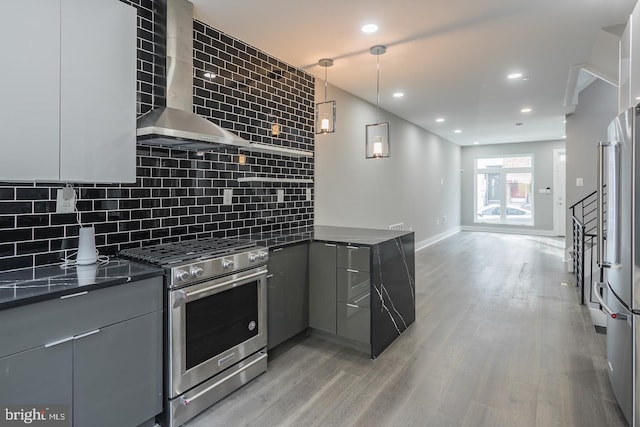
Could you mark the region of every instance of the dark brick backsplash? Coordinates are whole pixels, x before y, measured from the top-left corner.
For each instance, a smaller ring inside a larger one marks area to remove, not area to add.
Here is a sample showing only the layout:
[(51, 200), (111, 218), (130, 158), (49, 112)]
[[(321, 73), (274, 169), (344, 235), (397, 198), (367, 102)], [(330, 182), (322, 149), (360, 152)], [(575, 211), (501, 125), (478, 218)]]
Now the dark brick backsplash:
[[(314, 174), (313, 157), (294, 158), (278, 154), (241, 152), (246, 156), (246, 164), (238, 164), (239, 150), (233, 146), (218, 152), (201, 153), (161, 147), (139, 146), (137, 150), (137, 181), (133, 184), (74, 184), (78, 197), (78, 213), (56, 214), (55, 210), (57, 190), (65, 185), (60, 183), (18, 183), (0, 182), (0, 271), (54, 263), (77, 249), (78, 219), (85, 225), (94, 225), (96, 232), (96, 244), (101, 254), (113, 255), (122, 248), (207, 237), (226, 237), (299, 228), (313, 225), (314, 200), (306, 201), (306, 188), (313, 188), (313, 183), (238, 182), (238, 178), (251, 177), (312, 179)], [(304, 150), (313, 151), (314, 80), (312, 76), (201, 22), (194, 20), (194, 111), (249, 141)], [(165, 36), (163, 3), (149, 0), (120, 0), (138, 8), (137, 114), (165, 105)], [(223, 191), (226, 187), (233, 190), (232, 205), (223, 205)], [(270, 135), (270, 125), (274, 120), (280, 124), (282, 132), (277, 138)], [(277, 203), (277, 189), (285, 190), (285, 203)], [(204, 78), (205, 70), (218, 75), (213, 79)]]

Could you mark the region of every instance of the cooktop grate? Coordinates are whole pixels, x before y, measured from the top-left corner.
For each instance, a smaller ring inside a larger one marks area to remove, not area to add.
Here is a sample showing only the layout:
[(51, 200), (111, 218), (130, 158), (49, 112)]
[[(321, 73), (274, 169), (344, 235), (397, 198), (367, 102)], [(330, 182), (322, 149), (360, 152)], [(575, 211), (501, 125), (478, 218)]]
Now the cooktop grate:
[(206, 238), (161, 244), (137, 248), (124, 249), (119, 252), (120, 256), (130, 259), (157, 265), (162, 265), (199, 259), (205, 259), (256, 246), (256, 243), (247, 239)]

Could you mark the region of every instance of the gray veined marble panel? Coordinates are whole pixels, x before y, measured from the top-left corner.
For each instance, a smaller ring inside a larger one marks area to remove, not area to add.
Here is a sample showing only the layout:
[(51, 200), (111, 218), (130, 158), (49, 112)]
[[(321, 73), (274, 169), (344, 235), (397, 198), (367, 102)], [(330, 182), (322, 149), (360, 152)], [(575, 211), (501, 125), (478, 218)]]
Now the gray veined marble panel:
[(372, 260), (371, 285), (372, 289), (371, 312), (371, 356), (375, 358), (392, 342), (415, 321), (415, 265), (414, 234), (410, 233), (376, 245), (372, 248)]

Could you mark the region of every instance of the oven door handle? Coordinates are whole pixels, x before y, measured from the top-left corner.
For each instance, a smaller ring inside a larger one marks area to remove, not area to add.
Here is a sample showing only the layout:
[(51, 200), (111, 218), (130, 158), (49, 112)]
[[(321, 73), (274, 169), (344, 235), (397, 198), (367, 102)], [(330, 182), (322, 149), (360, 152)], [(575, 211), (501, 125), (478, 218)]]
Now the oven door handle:
[(217, 288), (224, 287), (235, 282), (242, 281), (265, 275), (267, 271), (260, 271), (240, 278), (236, 278), (201, 289), (195, 291), (189, 292), (185, 292), (183, 299), (185, 300), (197, 295), (213, 290)]

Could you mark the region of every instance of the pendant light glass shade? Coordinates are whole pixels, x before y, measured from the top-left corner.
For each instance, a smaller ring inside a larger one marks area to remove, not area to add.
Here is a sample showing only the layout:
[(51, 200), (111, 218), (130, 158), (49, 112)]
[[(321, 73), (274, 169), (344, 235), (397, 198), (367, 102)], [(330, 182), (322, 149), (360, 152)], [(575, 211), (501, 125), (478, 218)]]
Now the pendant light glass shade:
[(315, 130), (316, 134), (330, 133), (335, 132), (336, 110), (336, 101), (327, 101), (327, 68), (333, 66), (333, 60), (325, 58), (320, 60), (318, 64), (325, 68), (325, 75), (324, 86), (325, 84), (324, 102), (318, 103), (316, 105)]
[(390, 127), (389, 122), (380, 123), (379, 118), (380, 81), (379, 76), (379, 56), (386, 52), (386, 46), (377, 45), (370, 48), (370, 53), (377, 56), (377, 87), (376, 110), (376, 123), (366, 125), (366, 141), (365, 150), (367, 159), (377, 159), (390, 157)]
[(388, 122), (366, 125), (366, 158), (383, 158), (390, 157), (390, 130)]

